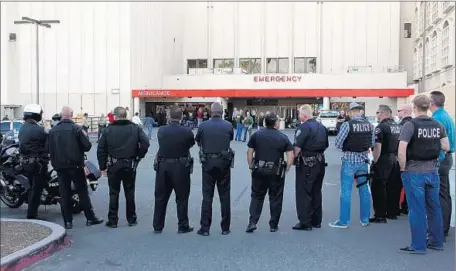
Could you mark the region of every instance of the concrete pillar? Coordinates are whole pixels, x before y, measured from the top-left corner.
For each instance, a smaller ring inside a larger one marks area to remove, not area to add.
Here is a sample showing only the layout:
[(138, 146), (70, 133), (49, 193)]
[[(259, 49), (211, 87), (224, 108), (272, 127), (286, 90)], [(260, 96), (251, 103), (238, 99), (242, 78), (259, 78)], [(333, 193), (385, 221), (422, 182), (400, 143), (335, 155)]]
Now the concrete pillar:
[(329, 110), (330, 108), (330, 98), (328, 97), (323, 97), (323, 108), (321, 109), (325, 110)]
[(133, 110), (130, 112), (134, 112), (133, 114), (137, 112), (139, 113), (140, 109), (140, 99), (138, 97), (134, 97)]

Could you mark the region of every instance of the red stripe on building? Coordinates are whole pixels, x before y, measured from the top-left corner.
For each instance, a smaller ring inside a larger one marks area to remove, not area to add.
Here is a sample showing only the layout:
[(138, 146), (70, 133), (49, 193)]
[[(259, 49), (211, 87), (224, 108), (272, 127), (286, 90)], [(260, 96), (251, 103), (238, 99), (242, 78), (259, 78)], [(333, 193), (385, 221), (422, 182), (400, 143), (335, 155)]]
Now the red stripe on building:
[(154, 89), (132, 90), (132, 97), (145, 98), (182, 97), (227, 97), (245, 98), (249, 97), (264, 98), (292, 98), (317, 97), (407, 97), (414, 94), (414, 89), (406, 88), (403, 89), (186, 89), (172, 90)]

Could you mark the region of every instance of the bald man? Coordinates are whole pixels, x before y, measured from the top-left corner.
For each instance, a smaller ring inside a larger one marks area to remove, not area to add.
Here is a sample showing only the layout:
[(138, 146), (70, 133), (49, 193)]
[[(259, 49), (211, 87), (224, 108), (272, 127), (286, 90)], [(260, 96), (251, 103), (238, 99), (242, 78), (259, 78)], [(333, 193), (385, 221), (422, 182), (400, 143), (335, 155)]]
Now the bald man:
[(399, 124), (399, 125), (403, 126), (404, 124), (412, 119), (412, 116), (411, 118), (413, 108), (412, 107), (410, 104), (403, 104), (399, 106), (397, 111), (398, 111), (397, 115), (401, 120)]
[(69, 106), (64, 106), (61, 111), (61, 120), (49, 131), (49, 150), (51, 163), (58, 176), (59, 188), (61, 199), (61, 209), (65, 228), (70, 229), (73, 227), (72, 222), (73, 218), (72, 205), (73, 205), (71, 187), (72, 181), (79, 197), (79, 203), (83, 210), (87, 220), (86, 225), (89, 226), (99, 224), (103, 222), (103, 220), (95, 216), (88, 192), (88, 188), (84, 169), (85, 163), (84, 153), (90, 151), (92, 145), (87, 135), (80, 126), (75, 124), (72, 120), (73, 115), (73, 111)]

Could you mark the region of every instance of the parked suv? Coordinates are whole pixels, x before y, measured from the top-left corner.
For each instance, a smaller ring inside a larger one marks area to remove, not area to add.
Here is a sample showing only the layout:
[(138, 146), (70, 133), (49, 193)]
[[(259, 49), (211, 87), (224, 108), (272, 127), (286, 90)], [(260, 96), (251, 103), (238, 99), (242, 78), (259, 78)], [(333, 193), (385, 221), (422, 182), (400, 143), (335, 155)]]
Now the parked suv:
[(339, 115), (339, 111), (322, 110), (318, 116), (316, 120), (326, 127), (329, 133), (337, 134), (337, 118)]

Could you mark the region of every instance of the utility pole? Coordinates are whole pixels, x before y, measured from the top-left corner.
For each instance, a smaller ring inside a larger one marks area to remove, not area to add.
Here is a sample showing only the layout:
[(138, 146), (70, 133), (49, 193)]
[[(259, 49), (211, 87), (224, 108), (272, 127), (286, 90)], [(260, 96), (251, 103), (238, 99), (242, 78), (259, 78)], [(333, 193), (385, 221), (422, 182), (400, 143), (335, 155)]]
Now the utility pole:
[(39, 104), (39, 77), (40, 73), (39, 68), (39, 26), (41, 26), (47, 28), (51, 28), (51, 24), (58, 24), (61, 22), (58, 20), (37, 20), (27, 17), (22, 17), (22, 20), (18, 21), (14, 21), (14, 24), (34, 24), (36, 28), (36, 104)]

